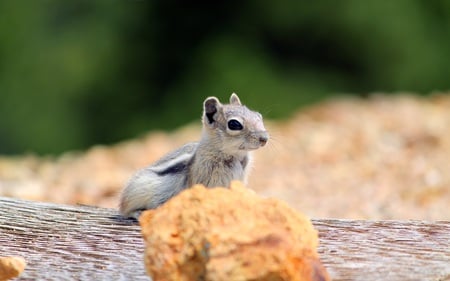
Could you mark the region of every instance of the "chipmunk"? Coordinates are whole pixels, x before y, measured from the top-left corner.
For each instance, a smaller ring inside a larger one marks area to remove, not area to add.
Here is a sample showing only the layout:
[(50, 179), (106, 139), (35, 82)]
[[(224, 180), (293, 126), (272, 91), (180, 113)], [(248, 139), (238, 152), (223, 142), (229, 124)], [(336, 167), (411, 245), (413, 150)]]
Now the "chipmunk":
[(163, 157), (152, 165), (140, 170), (130, 179), (121, 196), (120, 205), (120, 211), (124, 216), (138, 218), (143, 210), (156, 208), (183, 190), (195, 184), (202, 184), (208, 187), (214, 187), (219, 186), (228, 187), (232, 180), (240, 180), (246, 183), (251, 161), (250, 151), (255, 150), (263, 146), (268, 142), (269, 136), (264, 126), (262, 115), (243, 106), (238, 96), (234, 92), (230, 98), (230, 104), (221, 104), (217, 97), (209, 97), (204, 101), (202, 121), (203, 125), (202, 136), (199, 142), (188, 143)]

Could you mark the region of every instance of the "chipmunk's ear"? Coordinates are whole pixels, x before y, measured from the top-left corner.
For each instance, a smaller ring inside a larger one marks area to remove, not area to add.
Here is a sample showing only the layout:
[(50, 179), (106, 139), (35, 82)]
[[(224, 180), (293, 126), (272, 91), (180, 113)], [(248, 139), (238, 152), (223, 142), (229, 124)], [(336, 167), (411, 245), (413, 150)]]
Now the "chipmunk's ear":
[(232, 95), (230, 97), (230, 104), (237, 105), (241, 105), (241, 102), (238, 96), (236, 95), (238, 94), (232, 93)]
[(219, 100), (215, 97), (208, 97), (204, 102), (204, 115), (203, 117), (204, 123), (211, 124), (212, 124), (216, 121), (214, 117), (215, 115), (218, 111), (221, 106), (222, 106)]

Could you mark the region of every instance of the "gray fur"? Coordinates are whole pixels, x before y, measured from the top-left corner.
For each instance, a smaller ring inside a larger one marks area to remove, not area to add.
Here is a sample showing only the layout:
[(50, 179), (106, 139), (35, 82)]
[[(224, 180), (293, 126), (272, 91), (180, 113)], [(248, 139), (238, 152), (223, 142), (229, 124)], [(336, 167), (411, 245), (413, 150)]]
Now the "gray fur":
[[(239, 97), (233, 93), (230, 98), (230, 104), (222, 105), (216, 97), (209, 97), (204, 101), (203, 112), (203, 128), (201, 140), (197, 142), (189, 143), (163, 157), (152, 165), (138, 171), (129, 181), (121, 196), (120, 210), (123, 215), (137, 218), (142, 210), (156, 208), (183, 190), (195, 184), (202, 184), (208, 187), (222, 186), (227, 187), (232, 180), (240, 180), (246, 182), (251, 161), (250, 151), (265, 145), (269, 137), (264, 127), (261, 114), (250, 110), (241, 104)], [(233, 119), (243, 125), (243, 130), (231, 130), (228, 126), (228, 122)]]

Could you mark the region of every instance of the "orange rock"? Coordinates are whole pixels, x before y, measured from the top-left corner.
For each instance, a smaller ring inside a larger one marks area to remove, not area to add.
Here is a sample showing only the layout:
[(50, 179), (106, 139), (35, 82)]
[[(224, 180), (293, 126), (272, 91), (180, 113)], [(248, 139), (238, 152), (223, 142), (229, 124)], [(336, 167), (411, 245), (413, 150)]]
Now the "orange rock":
[(279, 200), (261, 198), (238, 182), (233, 182), (230, 189), (224, 188), (207, 189), (203, 186), (197, 185), (184, 191), (157, 209), (144, 212), (139, 219), (146, 244), (145, 261), (147, 272), (155, 281), (164, 280), (290, 280), (296, 281), (305, 280), (329, 280), (328, 274), (320, 261), (316, 250), (318, 243), (317, 231), (313, 227), (309, 219)]
[(21, 257), (0, 257), (0, 281), (8, 280), (14, 278), (18, 276), (24, 271), (26, 264), (25, 260)]

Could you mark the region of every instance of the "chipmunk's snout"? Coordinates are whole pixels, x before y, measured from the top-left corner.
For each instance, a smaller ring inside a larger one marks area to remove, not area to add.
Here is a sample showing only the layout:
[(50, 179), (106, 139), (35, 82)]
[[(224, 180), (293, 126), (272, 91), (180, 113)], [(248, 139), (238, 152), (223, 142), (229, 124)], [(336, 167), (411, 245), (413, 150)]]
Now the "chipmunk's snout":
[(261, 146), (263, 146), (268, 142), (269, 136), (267, 132), (263, 132), (259, 137), (259, 142)]
[(244, 142), (240, 142), (239, 150), (246, 150), (248, 151), (258, 149), (264, 146), (265, 146), (269, 139), (269, 134), (265, 131), (260, 131), (256, 132), (251, 133), (253, 134), (248, 135)]

